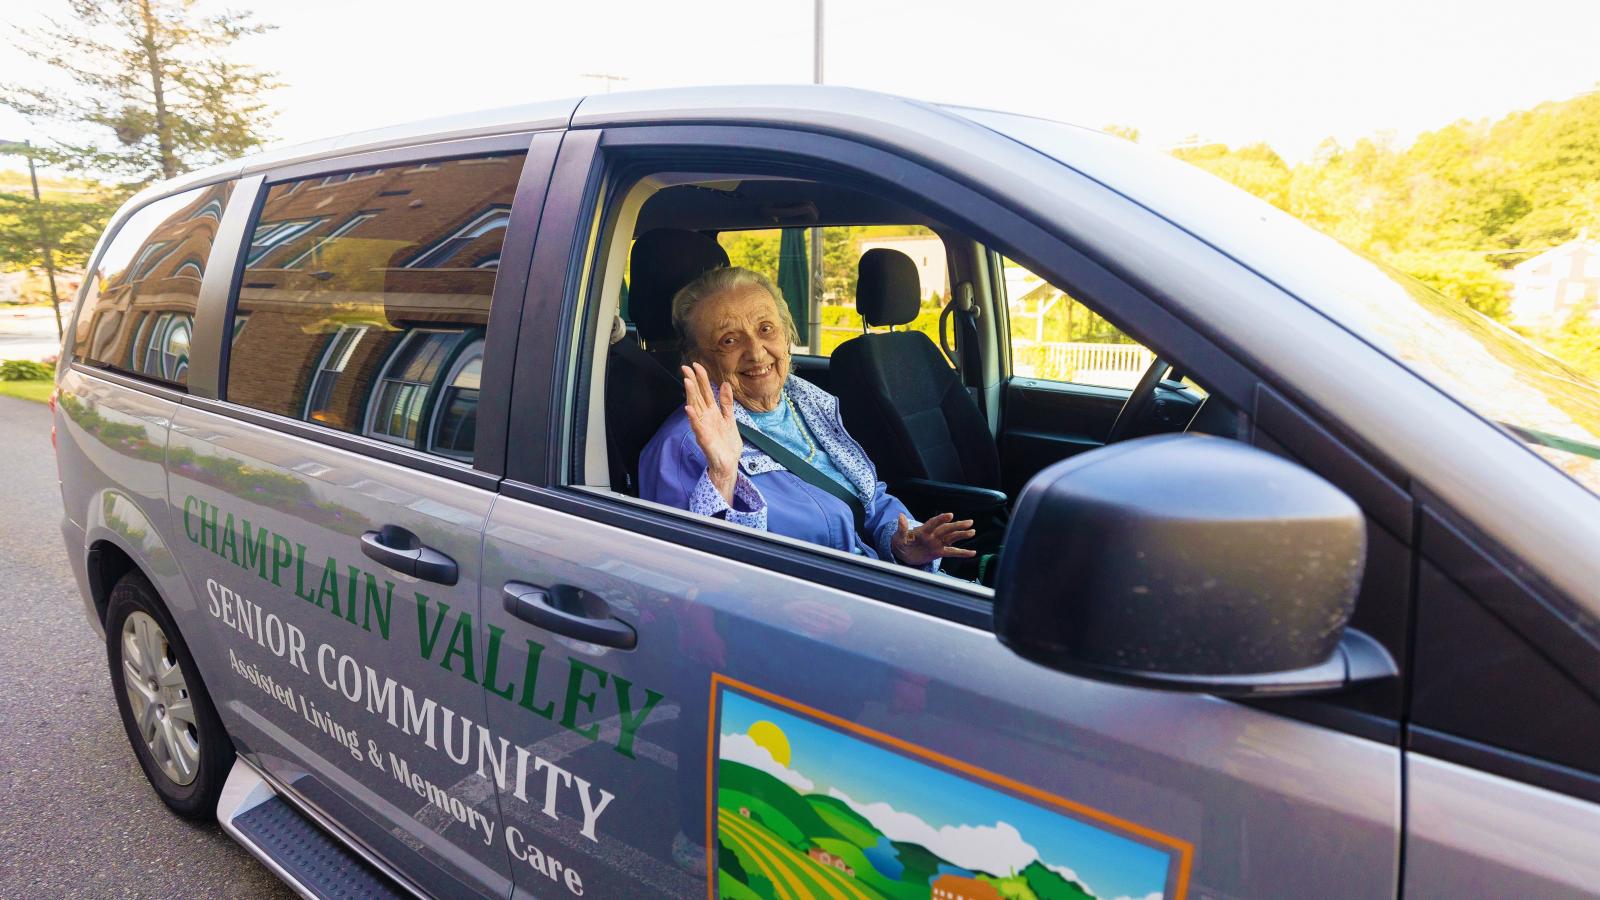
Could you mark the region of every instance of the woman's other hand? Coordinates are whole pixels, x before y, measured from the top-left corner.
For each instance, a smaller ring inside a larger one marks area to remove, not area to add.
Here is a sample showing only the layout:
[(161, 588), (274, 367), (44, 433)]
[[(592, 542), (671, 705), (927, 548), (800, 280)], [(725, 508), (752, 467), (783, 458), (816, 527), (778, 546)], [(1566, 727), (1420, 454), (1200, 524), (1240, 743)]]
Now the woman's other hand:
[(954, 546), (958, 542), (975, 537), (972, 520), (953, 521), (953, 513), (945, 513), (934, 516), (913, 530), (904, 515), (900, 515), (898, 527), (890, 545), (897, 560), (906, 565), (923, 566), (939, 558), (969, 558), (976, 555), (975, 551)]
[(707, 372), (698, 362), (691, 367), (681, 367), (686, 398), (686, 412), (696, 440), (706, 458), (709, 478), (726, 503), (731, 505), (743, 443), (733, 411), (733, 390), (726, 382), (721, 386), (720, 395), (712, 389)]

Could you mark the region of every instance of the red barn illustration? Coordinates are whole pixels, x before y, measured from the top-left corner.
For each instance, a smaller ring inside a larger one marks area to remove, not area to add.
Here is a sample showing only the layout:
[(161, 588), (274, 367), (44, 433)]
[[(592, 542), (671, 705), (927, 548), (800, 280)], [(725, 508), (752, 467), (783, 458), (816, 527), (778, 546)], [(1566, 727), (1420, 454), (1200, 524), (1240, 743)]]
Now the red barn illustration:
[(991, 885), (978, 879), (950, 874), (943, 874), (932, 883), (931, 900), (1004, 900), (1001, 894)]

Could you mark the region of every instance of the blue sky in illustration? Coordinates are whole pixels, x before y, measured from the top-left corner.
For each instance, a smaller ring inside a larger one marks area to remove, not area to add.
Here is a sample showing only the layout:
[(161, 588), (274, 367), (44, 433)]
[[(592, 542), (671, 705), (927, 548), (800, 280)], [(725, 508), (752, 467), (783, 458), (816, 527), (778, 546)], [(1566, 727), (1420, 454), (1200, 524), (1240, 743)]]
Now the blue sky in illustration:
[(1015, 827), (1046, 864), (1070, 869), (1102, 898), (1141, 897), (1164, 890), (1169, 859), (1168, 853), (1014, 796), (998, 788), (976, 782), (727, 689), (721, 695), (720, 732), (725, 735), (743, 734), (757, 721), (766, 720), (778, 726), (787, 736), (791, 749), (790, 768), (815, 782), (817, 794), (834, 788), (861, 804), (886, 803), (900, 813), (911, 813), (936, 829), (951, 826), (991, 826), (1000, 821)]

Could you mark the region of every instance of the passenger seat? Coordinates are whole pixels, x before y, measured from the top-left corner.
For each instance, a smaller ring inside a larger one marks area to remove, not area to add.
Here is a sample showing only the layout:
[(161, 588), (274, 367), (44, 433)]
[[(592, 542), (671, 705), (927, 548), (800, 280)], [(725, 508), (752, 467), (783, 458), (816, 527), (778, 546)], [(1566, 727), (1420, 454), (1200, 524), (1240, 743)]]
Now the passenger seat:
[(627, 333), (614, 343), (608, 356), (605, 418), (612, 489), (638, 496), (638, 461), (644, 447), (660, 426), (685, 400), (678, 370), (680, 355), (671, 320), (671, 301), (676, 292), (705, 271), (730, 264), (725, 250), (712, 238), (699, 232), (677, 229), (654, 229), (637, 237), (631, 252), (628, 276), (628, 311), (637, 329), (637, 338)]
[[(836, 348), (829, 364), (835, 384), (849, 387), (839, 393), (841, 413), (848, 431), (863, 445), (889, 488), (921, 519), (946, 510), (977, 521), (981, 536), (986, 523), (998, 524), (1007, 500), (1000, 490), (1000, 467), (995, 441), (979, 408), (946, 358), (924, 333), (908, 330), (858, 336)], [(920, 282), (915, 263), (903, 252), (885, 248), (868, 249), (859, 262), (856, 308), (868, 326), (904, 326), (916, 318), (920, 305)]]

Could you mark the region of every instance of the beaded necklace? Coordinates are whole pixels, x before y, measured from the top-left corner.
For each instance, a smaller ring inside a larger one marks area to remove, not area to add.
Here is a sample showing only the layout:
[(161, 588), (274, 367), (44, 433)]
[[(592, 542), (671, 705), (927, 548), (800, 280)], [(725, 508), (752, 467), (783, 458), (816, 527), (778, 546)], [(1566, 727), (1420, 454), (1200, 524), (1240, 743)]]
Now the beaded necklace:
[(788, 394), (785, 390), (782, 395), (785, 403), (788, 407), (808, 448), (808, 452), (805, 459), (806, 463), (812, 463), (817, 449), (813, 442), (804, 420), (800, 415)]

